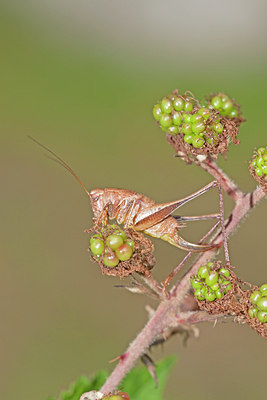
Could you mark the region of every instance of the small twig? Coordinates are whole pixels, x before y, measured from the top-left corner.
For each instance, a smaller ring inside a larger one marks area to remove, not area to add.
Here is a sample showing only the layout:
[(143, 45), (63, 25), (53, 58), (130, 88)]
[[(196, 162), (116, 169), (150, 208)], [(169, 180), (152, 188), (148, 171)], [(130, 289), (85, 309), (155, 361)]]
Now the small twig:
[(226, 193), (236, 201), (244, 196), (244, 194), (238, 187), (229, 177), (228, 175), (221, 170), (215, 162), (208, 158), (204, 161), (199, 163), (196, 163), (200, 166), (217, 180), (220, 182), (221, 186)]

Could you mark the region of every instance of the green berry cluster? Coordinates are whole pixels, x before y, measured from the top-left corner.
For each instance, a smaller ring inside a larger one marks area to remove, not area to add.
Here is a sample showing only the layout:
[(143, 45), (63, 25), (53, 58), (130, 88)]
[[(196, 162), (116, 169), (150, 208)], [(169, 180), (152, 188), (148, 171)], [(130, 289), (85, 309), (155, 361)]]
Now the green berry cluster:
[(112, 268), (117, 266), (120, 261), (126, 261), (130, 259), (134, 251), (134, 241), (128, 238), (125, 233), (120, 227), (115, 225), (111, 225), (108, 229), (112, 228), (113, 232), (111, 234), (105, 235), (105, 228), (102, 229), (102, 233), (96, 234), (91, 237), (90, 242), (90, 248), (93, 255), (97, 261), (101, 259), (105, 266)]
[(257, 152), (251, 163), (251, 166), (255, 172), (256, 175), (261, 178), (261, 177), (265, 177), (266, 181), (267, 179), (267, 148), (261, 147), (257, 150)]
[(211, 109), (215, 109), (218, 110), (219, 114), (224, 117), (231, 118), (236, 118), (240, 117), (239, 113), (240, 114), (238, 106), (235, 104), (233, 100), (229, 98), (230, 97), (223, 93), (218, 93), (220, 94), (210, 96), (207, 100), (203, 102), (204, 103), (202, 104)]
[(204, 107), (200, 108), (198, 102), (191, 97), (187, 97), (179, 95), (175, 92), (168, 97), (165, 97), (153, 107), (153, 115), (163, 131), (175, 136), (179, 134), (183, 137), (184, 142), (191, 145), (197, 149), (203, 147), (205, 144), (216, 145), (218, 139), (217, 137), (224, 131), (224, 126), (219, 115), (214, 113), (211, 108)]
[(250, 300), (253, 306), (248, 310), (248, 313), (251, 318), (255, 318), (262, 323), (267, 323), (267, 284), (263, 284), (259, 289), (252, 292), (250, 296)]
[(199, 268), (196, 276), (191, 276), (191, 284), (194, 290), (194, 295), (199, 301), (206, 300), (211, 302), (217, 299), (221, 299), (228, 291), (232, 289), (231, 281), (229, 281), (230, 273), (229, 269), (222, 267), (218, 271), (214, 268), (214, 264), (211, 262)]

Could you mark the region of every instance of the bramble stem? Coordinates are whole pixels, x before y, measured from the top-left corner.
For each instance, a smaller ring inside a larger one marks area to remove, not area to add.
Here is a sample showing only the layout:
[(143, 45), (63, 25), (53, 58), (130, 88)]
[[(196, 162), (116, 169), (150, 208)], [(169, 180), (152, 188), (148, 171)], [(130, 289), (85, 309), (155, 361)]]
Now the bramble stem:
[(236, 201), (242, 197), (244, 196), (244, 194), (238, 187), (230, 178), (230, 177), (221, 170), (215, 162), (207, 158), (205, 161), (198, 164), (196, 164), (200, 166), (217, 180), (219, 181), (222, 188), (229, 196), (233, 198), (234, 201)]
[[(144, 328), (130, 345), (126, 352), (122, 356), (120, 361), (101, 389), (101, 393), (107, 393), (116, 389), (120, 382), (136, 363), (139, 358), (156, 339), (160, 335), (164, 335), (164, 331), (172, 326), (176, 327), (180, 325), (196, 323), (204, 321), (212, 321), (220, 316), (211, 316), (204, 312), (181, 312), (180, 309), (190, 288), (190, 279), (191, 275), (196, 273), (199, 267), (206, 264), (216, 252), (214, 249), (201, 254), (190, 270), (188, 271), (177, 285), (175, 291), (172, 291), (172, 296), (167, 300), (162, 301), (152, 317)], [(225, 221), (226, 235), (229, 236), (234, 232), (241, 221), (266, 195), (260, 187), (257, 187), (254, 192), (241, 196), (237, 196), (236, 205), (230, 217)], [(216, 236), (214, 242), (219, 244), (222, 240), (222, 232), (220, 231)]]

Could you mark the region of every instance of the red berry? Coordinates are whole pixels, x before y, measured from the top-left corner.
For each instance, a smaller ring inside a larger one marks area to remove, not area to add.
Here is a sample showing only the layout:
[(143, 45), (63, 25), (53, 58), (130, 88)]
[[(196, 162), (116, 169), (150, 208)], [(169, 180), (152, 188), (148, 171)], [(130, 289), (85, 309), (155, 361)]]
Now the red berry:
[(132, 255), (133, 251), (131, 247), (128, 243), (123, 243), (116, 251), (116, 256), (117, 256), (119, 260), (124, 261), (128, 260)]

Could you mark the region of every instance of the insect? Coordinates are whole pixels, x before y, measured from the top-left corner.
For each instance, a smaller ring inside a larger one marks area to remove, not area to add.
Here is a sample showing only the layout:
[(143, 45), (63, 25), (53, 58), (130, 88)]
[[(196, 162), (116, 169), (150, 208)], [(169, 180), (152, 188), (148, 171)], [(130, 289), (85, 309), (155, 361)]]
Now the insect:
[(180, 230), (184, 222), (212, 219), (219, 219), (223, 221), (223, 207), (219, 213), (197, 216), (190, 216), (186, 217), (180, 216), (171, 216), (172, 213), (184, 204), (206, 192), (213, 187), (219, 186), (218, 181), (213, 181), (204, 187), (192, 194), (176, 201), (158, 204), (147, 196), (129, 190), (113, 188), (98, 189), (94, 189), (89, 192), (85, 187), (80, 179), (69, 165), (55, 153), (32, 137), (28, 137), (43, 148), (53, 156), (53, 160), (57, 162), (71, 173), (79, 183), (90, 199), (92, 210), (94, 215), (93, 219), (95, 226), (103, 225), (107, 224), (109, 220), (116, 220), (118, 224), (123, 224), (125, 228), (129, 228), (166, 241), (173, 245), (190, 252), (203, 252), (218, 247), (218, 244), (194, 244), (187, 241), (180, 236)]

